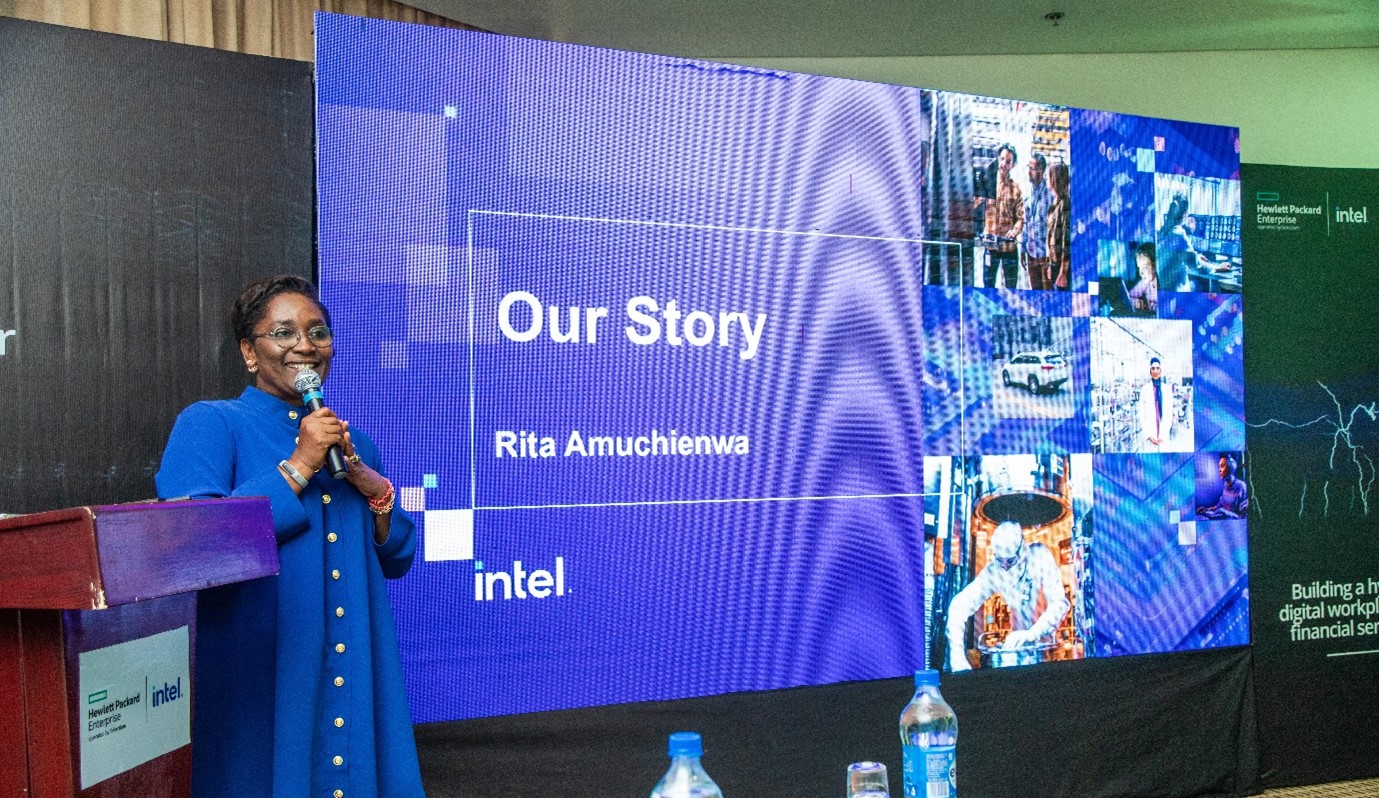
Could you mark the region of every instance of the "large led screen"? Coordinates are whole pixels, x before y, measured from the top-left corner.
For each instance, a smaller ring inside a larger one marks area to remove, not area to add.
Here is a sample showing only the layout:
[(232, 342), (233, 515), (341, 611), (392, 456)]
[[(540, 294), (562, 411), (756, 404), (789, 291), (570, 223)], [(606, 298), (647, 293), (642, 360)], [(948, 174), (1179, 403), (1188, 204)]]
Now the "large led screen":
[(326, 396), (345, 418), (374, 436), (422, 539), (416, 566), (391, 588), (413, 715), (429, 721), (900, 676), (925, 663), (954, 670), (1248, 643), (1238, 133), (1232, 129), (323, 14), (317, 29), (320, 274), (339, 342)]

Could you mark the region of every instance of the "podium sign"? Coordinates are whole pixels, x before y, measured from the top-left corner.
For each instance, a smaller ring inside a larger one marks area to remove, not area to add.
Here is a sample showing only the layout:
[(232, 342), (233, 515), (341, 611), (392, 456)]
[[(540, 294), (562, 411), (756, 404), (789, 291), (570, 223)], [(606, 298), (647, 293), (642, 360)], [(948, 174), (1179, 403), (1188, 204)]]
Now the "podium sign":
[(267, 500), (253, 498), (74, 508), (0, 520), (0, 608), (0, 658), (0, 738), (23, 744), (0, 747), (0, 795), (111, 797), (120, 796), (180, 796), (190, 794), (192, 699), (195, 689), (196, 590), (278, 573), (277, 549)]
[(82, 727), (78, 730), (80, 762), (80, 784), (83, 789), (190, 743), (190, 669), (189, 626), (182, 627), (79, 654), (77, 708)]

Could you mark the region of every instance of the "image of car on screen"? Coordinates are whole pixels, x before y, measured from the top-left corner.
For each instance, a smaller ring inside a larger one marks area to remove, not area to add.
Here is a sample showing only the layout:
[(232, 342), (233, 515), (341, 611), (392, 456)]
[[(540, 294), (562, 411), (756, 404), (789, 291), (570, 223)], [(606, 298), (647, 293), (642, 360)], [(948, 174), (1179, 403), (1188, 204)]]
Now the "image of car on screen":
[(1044, 350), (1035, 352), (1024, 352), (1014, 354), (1002, 369), (1002, 380), (1006, 387), (1017, 385), (1026, 387), (1031, 393), (1050, 392), (1058, 391), (1070, 376), (1070, 367), (1061, 352)]

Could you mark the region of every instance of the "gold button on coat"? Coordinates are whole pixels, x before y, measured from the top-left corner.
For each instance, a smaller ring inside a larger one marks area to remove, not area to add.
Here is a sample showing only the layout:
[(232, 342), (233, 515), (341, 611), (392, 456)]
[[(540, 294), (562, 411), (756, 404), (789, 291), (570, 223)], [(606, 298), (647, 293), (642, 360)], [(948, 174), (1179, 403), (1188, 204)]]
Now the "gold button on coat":
[(327, 534), (327, 540), (332, 543), (337, 541), (338, 537), (336, 533), (332, 532)]
[(290, 419), (294, 420), (298, 419), (299, 415), (296, 410), (287, 412)]
[(344, 677), (337, 676), (333, 681), (334, 685), (338, 687), (343, 686), (344, 682)]
[(336, 789), (332, 794), (334, 798), (343, 798), (344, 794), (342, 790)]
[(322, 499), (324, 504), (328, 504), (331, 502), (331, 498), (329, 494), (323, 494)]
[(336, 717), (334, 721), (334, 725), (338, 728), (343, 727), (344, 723), (344, 719), (340, 717)]
[(346, 649), (345, 644), (341, 643), (337, 643), (334, 650), (338, 653), (344, 653)]
[(338, 755), (333, 757), (332, 762), (334, 765), (339, 766), (343, 764), (343, 758)]
[(332, 578), (338, 580), (340, 577), (340, 572), (338, 569), (334, 569), (331, 573)]
[(343, 607), (336, 607), (335, 613), (337, 617), (343, 617), (344, 613)]

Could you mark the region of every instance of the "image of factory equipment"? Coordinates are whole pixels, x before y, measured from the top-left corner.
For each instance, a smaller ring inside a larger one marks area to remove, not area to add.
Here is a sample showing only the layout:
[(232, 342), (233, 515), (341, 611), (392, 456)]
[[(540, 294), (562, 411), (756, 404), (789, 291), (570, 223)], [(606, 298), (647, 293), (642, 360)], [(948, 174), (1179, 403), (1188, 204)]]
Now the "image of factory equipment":
[[(947, 662), (946, 614), (954, 597), (986, 568), (991, 557), (991, 538), (999, 525), (1010, 520), (1020, 525), (1028, 556), (1034, 556), (1034, 545), (1047, 549), (1057, 567), (1063, 592), (1070, 606), (1052, 633), (1023, 646), (1007, 646), (1004, 641), (1012, 629), (1011, 609), (1002, 595), (992, 595), (966, 623), (966, 656), (973, 667), (999, 667), (1084, 657), (1092, 631), (1090, 585), (1087, 563), (1090, 550), (1089, 502), (1075, 499), (1075, 492), (1090, 496), (1090, 489), (1073, 491), (1074, 464), (1090, 467), (1090, 458), (1048, 454), (992, 456), (926, 460), (926, 548), (929, 554), (926, 581), (929, 625), (926, 634), (931, 663)], [(1048, 597), (1040, 591), (1031, 617), (1038, 618), (1048, 606)], [(1090, 472), (1078, 477), (1090, 481)]]

